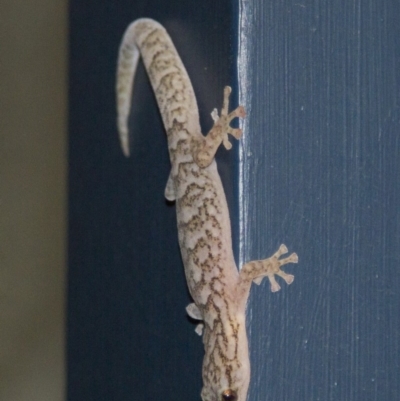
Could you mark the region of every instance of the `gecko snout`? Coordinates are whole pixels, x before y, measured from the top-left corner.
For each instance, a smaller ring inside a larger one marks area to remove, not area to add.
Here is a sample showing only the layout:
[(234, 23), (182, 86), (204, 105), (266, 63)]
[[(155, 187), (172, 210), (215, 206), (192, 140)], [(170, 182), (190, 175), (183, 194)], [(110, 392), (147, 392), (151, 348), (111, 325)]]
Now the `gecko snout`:
[(237, 401), (238, 399), (237, 394), (234, 390), (228, 389), (224, 391), (223, 390), (222, 397), (221, 401)]

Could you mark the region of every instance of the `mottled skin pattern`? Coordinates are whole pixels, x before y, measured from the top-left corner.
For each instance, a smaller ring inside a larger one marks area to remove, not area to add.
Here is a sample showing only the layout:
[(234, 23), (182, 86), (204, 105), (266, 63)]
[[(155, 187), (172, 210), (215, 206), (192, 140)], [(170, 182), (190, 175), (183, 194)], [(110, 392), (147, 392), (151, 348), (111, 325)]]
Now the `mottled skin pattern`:
[(272, 292), (280, 289), (274, 277), (275, 273), (280, 276), (290, 285), (294, 278), (280, 270), (280, 265), (297, 262), (297, 255), (293, 253), (288, 258), (278, 259), (288, 251), (284, 245), (270, 258), (245, 264), (239, 273), (234, 261), (231, 242), (231, 231), (227, 203), (214, 158), (215, 152), (222, 142), (228, 150), (231, 146), (228, 137), (228, 133), (239, 140), (242, 130), (230, 128), (229, 122), (235, 117), (245, 117), (244, 107), (240, 106), (232, 112), (228, 113), (230, 88), (225, 88), (221, 115), (213, 111), (214, 126), (205, 137), (201, 132), (196, 99), (189, 77), (169, 36), (160, 24), (150, 19), (140, 19), (131, 24), (126, 31), (120, 48), (117, 77), (118, 126), (124, 155), (129, 155), (128, 120), (134, 75), (140, 53), (143, 60), (154, 90), (168, 138), (168, 145), (172, 168), (165, 192), (167, 199), (176, 201), (179, 241), (188, 287), (194, 302), (187, 307), (188, 315), (201, 321), (195, 331), (203, 336), (205, 355), (203, 365), (203, 388), (201, 394), (203, 401), (246, 401), (250, 372), (245, 322), (245, 310), (250, 287), (254, 280), (258, 285), (264, 277), (269, 277)]

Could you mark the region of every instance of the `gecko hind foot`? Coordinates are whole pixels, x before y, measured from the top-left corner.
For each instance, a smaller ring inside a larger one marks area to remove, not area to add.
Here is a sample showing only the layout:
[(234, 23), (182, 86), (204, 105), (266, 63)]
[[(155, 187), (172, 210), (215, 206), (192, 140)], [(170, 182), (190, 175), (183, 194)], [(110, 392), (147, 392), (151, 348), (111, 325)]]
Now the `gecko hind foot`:
[[(186, 311), (191, 318), (196, 320), (203, 321), (203, 318), (201, 313), (199, 309), (196, 305), (195, 303), (191, 303), (186, 307)], [(196, 325), (195, 332), (200, 336), (202, 335), (204, 327), (204, 323), (201, 322)]]
[(269, 258), (262, 260), (258, 260), (249, 262), (244, 265), (240, 273), (244, 281), (250, 282), (252, 281), (258, 285), (260, 284), (264, 277), (268, 277), (271, 285), (271, 291), (276, 292), (280, 290), (280, 286), (275, 279), (275, 275), (277, 275), (284, 279), (287, 284), (291, 284), (294, 280), (294, 275), (288, 274), (281, 270), (280, 266), (290, 263), (298, 263), (298, 256), (295, 252), (285, 258), (279, 259), (282, 255), (286, 254), (288, 250), (286, 246), (282, 244), (276, 252)]
[(229, 125), (231, 121), (236, 118), (244, 118), (246, 115), (244, 106), (239, 106), (228, 114), (229, 106), (229, 99), (231, 92), (231, 87), (227, 86), (224, 89), (224, 94), (223, 105), (221, 110), (221, 114), (219, 117), (217, 109), (214, 109), (211, 115), (214, 121), (214, 125), (206, 136), (194, 142), (192, 148), (192, 154), (197, 164), (203, 168), (207, 167), (212, 161), (219, 146), (223, 143), (224, 147), (228, 150), (232, 148), (232, 145), (229, 140), (228, 133), (238, 140), (242, 135), (242, 130), (238, 128), (234, 128)]

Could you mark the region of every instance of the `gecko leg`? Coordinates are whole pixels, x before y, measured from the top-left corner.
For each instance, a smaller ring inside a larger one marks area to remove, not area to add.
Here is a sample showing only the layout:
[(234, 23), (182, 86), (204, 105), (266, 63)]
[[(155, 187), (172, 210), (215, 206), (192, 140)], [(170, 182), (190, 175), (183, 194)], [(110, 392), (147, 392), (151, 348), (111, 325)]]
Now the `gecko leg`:
[(203, 319), (202, 315), (199, 309), (195, 304), (196, 303), (191, 303), (186, 307), (186, 311), (191, 318), (197, 320), (201, 321), (201, 323), (198, 323), (195, 329), (196, 333), (201, 336), (202, 335), (204, 326)]
[(262, 260), (258, 260), (249, 262), (244, 265), (243, 266), (240, 272), (241, 283), (249, 285), (253, 281), (259, 285), (264, 277), (268, 277), (271, 285), (271, 291), (274, 292), (279, 291), (281, 287), (275, 280), (275, 274), (283, 278), (287, 284), (291, 284), (294, 280), (294, 276), (286, 273), (279, 268), (285, 264), (298, 262), (298, 257), (296, 253), (292, 253), (290, 256), (280, 259), (278, 259), (289, 251), (285, 245), (281, 245), (277, 251), (269, 258)]
[(227, 86), (224, 89), (224, 98), (220, 116), (218, 116), (218, 112), (215, 108), (211, 114), (214, 121), (214, 125), (206, 136), (194, 141), (192, 147), (192, 154), (197, 164), (203, 168), (207, 167), (212, 161), (221, 142), (228, 151), (232, 146), (228, 138), (228, 133), (237, 139), (241, 137), (242, 133), (242, 129), (232, 128), (229, 123), (235, 118), (239, 117), (244, 118), (246, 114), (243, 106), (239, 106), (228, 114), (229, 106), (229, 99), (231, 92), (231, 87)]

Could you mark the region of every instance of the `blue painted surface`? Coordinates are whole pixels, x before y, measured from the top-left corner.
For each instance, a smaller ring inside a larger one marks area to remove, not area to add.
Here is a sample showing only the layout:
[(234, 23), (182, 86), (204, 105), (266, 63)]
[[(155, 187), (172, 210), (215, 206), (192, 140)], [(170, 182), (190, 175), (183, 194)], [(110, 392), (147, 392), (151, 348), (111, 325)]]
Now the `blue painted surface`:
[[(163, 193), (169, 170), (166, 140), (152, 91), (142, 65), (137, 74), (130, 126), (133, 138), (132, 158), (125, 160), (120, 150), (115, 127), (114, 75), (118, 45), (128, 23), (142, 16), (155, 18), (167, 27), (192, 79), (199, 104), (203, 132), (211, 126), (210, 111), (221, 103), (223, 85), (235, 85), (237, 39), (247, 33), (247, 83), (239, 73), (239, 78), (248, 91), (244, 101), (249, 113), (244, 142), (242, 172), (244, 194), (237, 203), (237, 150), (218, 152), (218, 161), (233, 218), (234, 244), (239, 242), (238, 215), (242, 215), (242, 256), (246, 260), (268, 257), (283, 242), (300, 256), (300, 263), (285, 268), (297, 277), (293, 284), (272, 295), (266, 282), (253, 288), (248, 311), (252, 362), (251, 401), (303, 400), (394, 401), (400, 393), (398, 374), (400, 362), (400, 215), (398, 210), (400, 155), (400, 45), (399, 6), (398, 2), (365, 1), (243, 1), (233, 7), (229, 1), (148, 1), (91, 2), (71, 0), (69, 279), (68, 324), (68, 400), (200, 400), (202, 346), (183, 310), (189, 301), (178, 248), (174, 207), (165, 203)], [(238, 36), (237, 19), (246, 22)]]
[(399, 398), (400, 338), (400, 215), (399, 211), (400, 173), (400, 56), (399, 3), (374, 1), (281, 1), (259, 1), (241, 3), (250, 32), (249, 51), (249, 124), (244, 152), (245, 198), (241, 200), (246, 207), (244, 256), (246, 260), (269, 256), (282, 241), (299, 254), (300, 264), (285, 268), (297, 277), (290, 287), (283, 285), (280, 294), (268, 293), (268, 283), (253, 289), (249, 311), (249, 324), (253, 373), (250, 394), (251, 401), (302, 400), (392, 401)]

